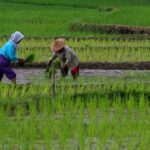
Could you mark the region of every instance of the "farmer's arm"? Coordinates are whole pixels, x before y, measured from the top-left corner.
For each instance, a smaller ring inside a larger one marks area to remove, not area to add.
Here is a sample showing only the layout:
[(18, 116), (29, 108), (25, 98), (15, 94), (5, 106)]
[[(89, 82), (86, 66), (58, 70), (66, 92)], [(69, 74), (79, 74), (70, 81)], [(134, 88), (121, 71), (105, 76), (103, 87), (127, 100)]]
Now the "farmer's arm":
[(49, 67), (53, 61), (54, 60), (58, 57), (57, 56), (55, 52), (54, 53), (53, 51), (52, 56), (49, 60), (48, 63)]

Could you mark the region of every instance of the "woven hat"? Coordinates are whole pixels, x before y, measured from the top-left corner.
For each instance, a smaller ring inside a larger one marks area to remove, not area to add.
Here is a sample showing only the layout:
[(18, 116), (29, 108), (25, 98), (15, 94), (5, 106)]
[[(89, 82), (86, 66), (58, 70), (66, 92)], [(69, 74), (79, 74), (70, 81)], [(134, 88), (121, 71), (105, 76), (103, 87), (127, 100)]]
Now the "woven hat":
[(57, 39), (52, 43), (51, 48), (52, 51), (58, 51), (62, 49), (65, 45), (65, 40), (63, 38), (59, 38)]

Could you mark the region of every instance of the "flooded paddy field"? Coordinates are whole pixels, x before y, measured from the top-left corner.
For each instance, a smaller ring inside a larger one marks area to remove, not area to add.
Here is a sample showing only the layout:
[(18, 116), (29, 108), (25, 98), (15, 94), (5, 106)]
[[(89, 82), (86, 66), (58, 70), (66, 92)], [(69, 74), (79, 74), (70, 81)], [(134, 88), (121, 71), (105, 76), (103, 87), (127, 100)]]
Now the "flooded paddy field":
[[(148, 70), (106, 70), (88, 69), (81, 69), (80, 72), (79, 80), (86, 80), (93, 81), (93, 83), (95, 79), (98, 81), (104, 82), (105, 80), (112, 81), (123, 80), (127, 82), (136, 83), (150, 83), (150, 71)], [(17, 74), (17, 83), (20, 84), (27, 83), (31, 83), (33, 82), (38, 83), (40, 80), (40, 84), (46, 80), (47, 80), (46, 76), (45, 75), (45, 69), (38, 69), (31, 68), (29, 69), (14, 69), (14, 70)], [(57, 69), (56, 75), (56, 79), (60, 79), (61, 77), (60, 71), (58, 70)], [(4, 83), (8, 83), (10, 82), (5, 76), (2, 82)], [(69, 78), (70, 80), (71, 76), (70, 73), (69, 73), (67, 78)]]

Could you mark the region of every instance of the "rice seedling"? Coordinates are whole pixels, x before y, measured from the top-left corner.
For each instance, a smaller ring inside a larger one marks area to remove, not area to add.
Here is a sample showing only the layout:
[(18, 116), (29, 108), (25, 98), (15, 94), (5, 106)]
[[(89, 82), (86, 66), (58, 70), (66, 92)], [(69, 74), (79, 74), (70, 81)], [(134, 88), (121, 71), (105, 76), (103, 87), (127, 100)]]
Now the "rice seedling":
[[(149, 74), (141, 74), (137, 71), (131, 72), (127, 71), (125, 76), (111, 78), (111, 73), (100, 78), (99, 76), (87, 77), (82, 76), (74, 82), (70, 77), (63, 79), (56, 77), (55, 88), (56, 95), (54, 102), (50, 92), (52, 88), (49, 78), (43, 79), (42, 83), (20, 85), (0, 84), (0, 149), (10, 149), (14, 150), (35, 149), (40, 150), (47, 149), (51, 149), (55, 150), (60, 149), (136, 149), (148, 149), (150, 146), (149, 142), (150, 136), (149, 100), (150, 94), (150, 90), (148, 82), (149, 80)], [(107, 62), (138, 62), (149, 61), (150, 49), (149, 36), (137, 36), (105, 35), (98, 35), (97, 33), (85, 32), (70, 32), (69, 25), (73, 22), (78, 22), (99, 23), (110, 24), (114, 23), (134, 25), (149, 25), (149, 9), (148, 2), (132, 1), (133, 6), (129, 7), (130, 2), (128, 0), (123, 2), (115, 1), (117, 10), (107, 13), (108, 5), (108, 1), (101, 1), (106, 6), (100, 7), (100, 2), (95, 0), (95, 3), (88, 1), (70, 1), (66, 0), (61, 2), (47, 1), (49, 0), (39, 1), (31, 0), (23, 1), (11, 0), (8, 2), (0, 1), (0, 18), (2, 21), (0, 25), (1, 30), (0, 45), (2, 46), (9, 38), (9, 36), (1, 36), (5, 34), (7, 35), (18, 28), (24, 33), (26, 38), (21, 43), (17, 53), (19, 57), (25, 58), (26, 62), (30, 63), (34, 62), (47, 61), (51, 55), (50, 44), (55, 37), (66, 37), (66, 44), (70, 46), (75, 51), (82, 62), (90, 62), (94, 61)], [(60, 63), (56, 63), (56, 68), (60, 68)], [(103, 11), (98, 11), (98, 8), (106, 8)], [(20, 10), (19, 16), (16, 10)], [(142, 7), (137, 6), (142, 3)], [(48, 76), (51, 75), (50, 69)], [(133, 18), (139, 18), (136, 20)]]
[(29, 55), (25, 58), (25, 62), (30, 63), (32, 63), (34, 60), (34, 56), (35, 55), (31, 54)]
[[(24, 86), (20, 88), (13, 87), (13, 90), (6, 85), (0, 88), (1, 93), (9, 92), (12, 96), (11, 101), (14, 101), (15, 106), (12, 110), (12, 103), (7, 103), (9, 97), (8, 95), (3, 101), (9, 106), (7, 108), (1, 100), (0, 111), (0, 120), (1, 126), (0, 133), (0, 139), (4, 139), (0, 143), (1, 147), (8, 145), (9, 148), (19, 147), (20, 146), (23, 148), (34, 149), (36, 146), (49, 148), (54, 141), (59, 148), (64, 149), (69, 146), (68, 141), (72, 141), (76, 146), (82, 149), (86, 148), (97, 147), (97, 149), (101, 148), (121, 148), (125, 147), (128, 148), (143, 147), (143, 145), (149, 146), (148, 141), (144, 143), (142, 141), (143, 138), (149, 139), (149, 134), (143, 134), (143, 129), (144, 127), (145, 133), (149, 131), (149, 107), (148, 100), (145, 99), (145, 85), (139, 86), (135, 84), (129, 85), (118, 84), (112, 85), (108, 83), (105, 85), (97, 87), (97, 96), (92, 97), (87, 97), (86, 100), (81, 97), (77, 97), (76, 99), (72, 100), (70, 96), (74, 91), (74, 86), (67, 86), (62, 84), (62, 90), (65, 86), (65, 91), (62, 95), (60, 90), (58, 89), (57, 93), (58, 95), (55, 102), (51, 104), (49, 92), (49, 86), (45, 85), (37, 86), (33, 85), (27, 88)], [(78, 87), (76, 94), (77, 96), (81, 92), (90, 91), (91, 95), (92, 89), (89, 87), (83, 88)], [(122, 97), (122, 91), (126, 92), (126, 98)], [(113, 93), (117, 91), (114, 96), (110, 96), (111, 91)], [(33, 96), (38, 92), (38, 97)], [(18, 95), (20, 95), (18, 101), (16, 101)], [(146, 91), (150, 90), (147, 85)], [(6, 131), (5, 125), (9, 126)], [(15, 113), (10, 114), (13, 110)], [(26, 97), (30, 96), (30, 100)], [(28, 105), (24, 105), (26, 101)], [(141, 94), (136, 95), (136, 92)], [(49, 97), (45, 98), (47, 94)], [(38, 99), (37, 103), (34, 102)], [(27, 91), (25, 96), (25, 91)], [(139, 138), (141, 139), (139, 143)]]

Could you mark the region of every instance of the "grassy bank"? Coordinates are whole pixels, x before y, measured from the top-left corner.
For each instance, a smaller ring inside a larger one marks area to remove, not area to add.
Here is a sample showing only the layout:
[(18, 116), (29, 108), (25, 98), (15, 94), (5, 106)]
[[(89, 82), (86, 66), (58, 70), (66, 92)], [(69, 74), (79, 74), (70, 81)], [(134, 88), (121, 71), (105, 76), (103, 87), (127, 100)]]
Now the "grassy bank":
[(76, 32), (71, 32), (69, 29), (70, 24), (73, 22), (83, 22), (103, 24), (118, 24), (131, 25), (148, 26), (150, 23), (149, 12), (149, 2), (145, 1), (138, 1), (140, 2), (132, 1), (127, 1), (123, 2), (119, 1), (99, 1), (95, 0), (94, 2), (88, 1), (83, 1), (79, 2), (78, 0), (73, 2), (69, 1), (61, 1), (56, 2), (52, 1), (15, 1), (6, 1), (0, 2), (0, 18), (1, 22), (0, 27), (1, 31), (1, 35), (6, 34), (10, 34), (16, 30), (22, 31), (25, 35), (29, 35), (33, 36), (37, 35), (44, 36), (56, 36), (60, 35), (71, 36), (84, 36), (97, 35), (96, 33)]

